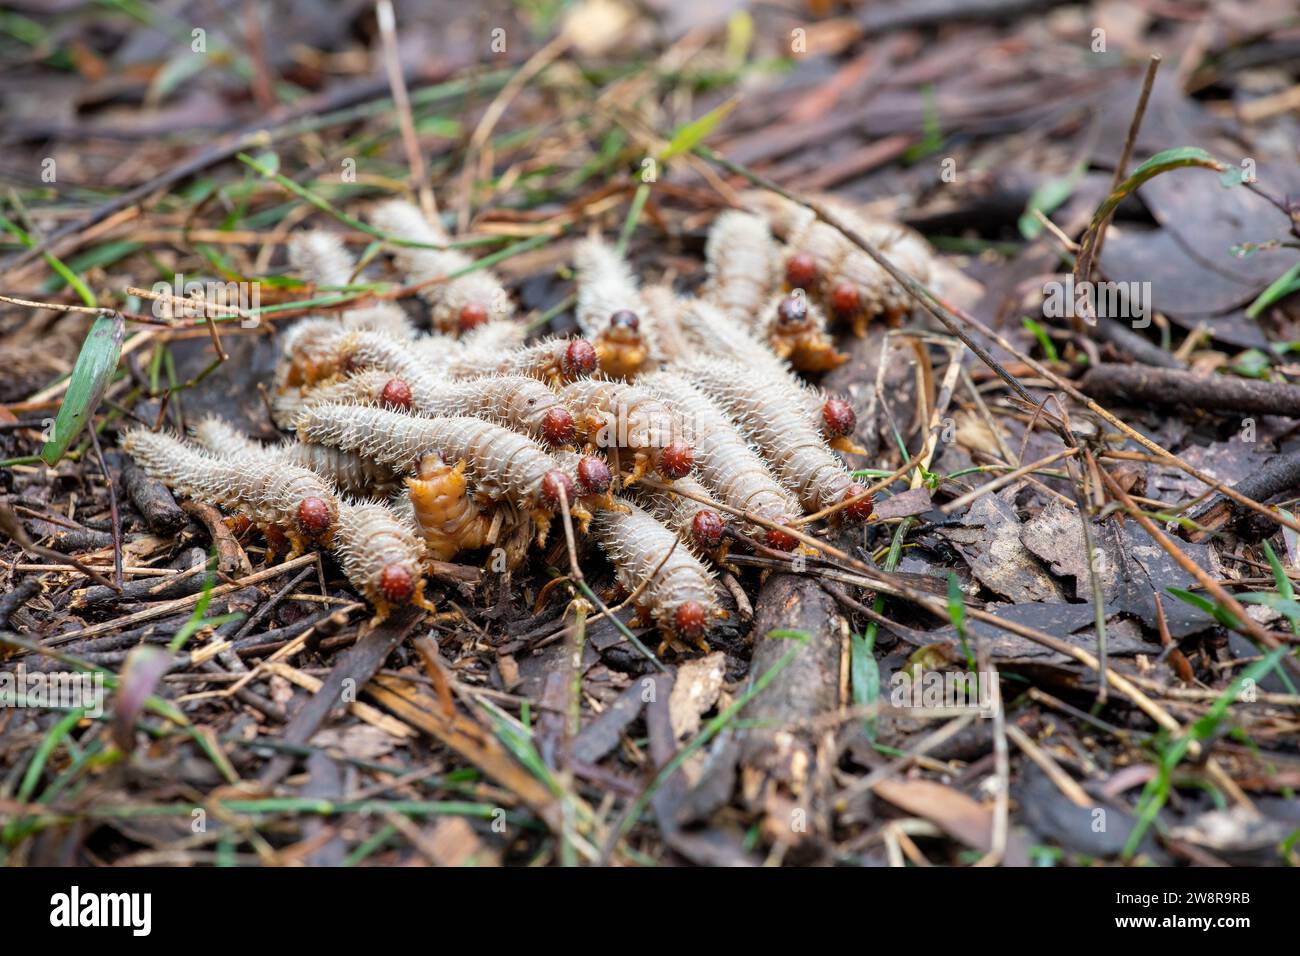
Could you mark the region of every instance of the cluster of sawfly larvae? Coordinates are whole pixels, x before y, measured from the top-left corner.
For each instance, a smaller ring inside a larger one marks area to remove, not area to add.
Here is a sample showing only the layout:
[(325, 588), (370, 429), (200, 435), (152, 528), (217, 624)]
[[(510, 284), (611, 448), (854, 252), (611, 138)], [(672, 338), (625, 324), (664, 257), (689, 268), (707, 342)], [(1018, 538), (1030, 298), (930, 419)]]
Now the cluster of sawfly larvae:
[[(440, 282), (473, 264), (442, 229), (405, 200), (387, 201), (373, 210), (371, 222), (391, 235), (420, 242), (395, 250), (395, 268), (422, 288), (434, 329), (418, 332), (402, 307), (386, 301), (297, 322), (282, 333), (270, 411), (276, 424), (294, 437), (266, 446), (214, 417), (198, 422), (187, 439), (141, 429), (126, 433), (123, 446), (151, 474), (180, 492), (245, 518), (265, 536), (269, 553), (327, 547), (381, 620), (399, 605), (429, 606), (423, 591), (431, 564), (478, 552), (516, 568), (546, 538), (559, 515), (609, 558), (619, 590), (633, 597), (640, 625), (657, 625), (666, 641), (703, 645), (707, 630), (724, 616), (714, 570), (737, 539), (788, 552), (799, 546), (789, 523), (826, 510), (831, 523), (866, 521), (873, 502), (835, 451), (853, 452), (854, 412), (848, 402), (810, 386), (797, 373), (831, 369), (845, 359), (834, 347), (829, 325), (901, 318), (905, 295), (861, 249), (796, 205), (755, 193), (748, 208), (719, 215), (707, 241), (707, 279), (696, 297), (683, 298), (666, 285), (641, 286), (618, 250), (594, 235), (579, 242), (575, 254), (576, 316), (582, 337), (529, 341), (505, 286), (485, 268)], [(308, 230), (289, 242), (290, 267), (319, 286), (344, 286), (356, 280), (357, 264), (334, 234)], [(917, 235), (838, 205), (836, 210), (921, 282), (929, 278), (930, 252)]]

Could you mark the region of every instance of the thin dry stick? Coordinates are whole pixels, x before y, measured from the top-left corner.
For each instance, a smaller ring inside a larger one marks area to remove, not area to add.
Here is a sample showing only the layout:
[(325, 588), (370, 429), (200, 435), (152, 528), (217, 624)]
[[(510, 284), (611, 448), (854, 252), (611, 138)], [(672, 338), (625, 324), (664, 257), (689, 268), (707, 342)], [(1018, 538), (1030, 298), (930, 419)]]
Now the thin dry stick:
[(431, 222), (436, 220), (437, 210), (431, 185), (428, 180), (423, 156), (419, 144), (399, 55), (394, 11), (390, 0), (377, 0), (376, 14), (383, 44), (385, 65), (389, 84), (399, 121), (402, 142), (407, 157), (412, 186), (417, 191), (423, 213)]
[(1058, 763), (1015, 724), (1010, 722), (1006, 727), (1006, 734), (1033, 762), (1039, 766), (1063, 794), (1068, 799), (1078, 807), (1089, 808), (1094, 804), (1080, 784), (1062, 770)]
[(1064, 458), (1078, 454), (1080, 449), (1076, 447), (1068, 447), (1001, 476), (944, 505), (939, 510), (947, 516), (985, 495), (996, 491), (1019, 480), (1028, 474)]

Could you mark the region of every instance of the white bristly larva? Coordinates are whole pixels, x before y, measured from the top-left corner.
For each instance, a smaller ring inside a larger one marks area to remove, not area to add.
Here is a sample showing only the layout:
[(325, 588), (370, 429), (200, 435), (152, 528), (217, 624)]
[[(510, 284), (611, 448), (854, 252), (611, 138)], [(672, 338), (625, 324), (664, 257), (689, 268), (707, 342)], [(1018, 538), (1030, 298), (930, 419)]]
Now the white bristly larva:
[(349, 581), (377, 610), (371, 625), (377, 625), (387, 618), (394, 605), (410, 604), (431, 611), (436, 609), (424, 597), (425, 580), (423, 575), (424, 543), (413, 527), (390, 508), (378, 502), (365, 501), (359, 502), (342, 501), (339, 505), (338, 523), (332, 547)]
[(594, 378), (575, 381), (558, 391), (565, 407), (573, 411), (579, 432), (585, 436), (589, 444), (601, 449), (617, 449), (632, 452), (634, 456), (632, 472), (626, 483), (631, 484), (652, 469), (669, 481), (689, 473), (693, 459), (691, 446), (683, 437), (681, 420), (651, 392), (623, 382)]
[[(842, 500), (858, 498), (867, 489), (855, 482), (842, 463), (827, 446), (818, 431), (808, 423), (802, 408), (777, 391), (768, 389), (743, 366), (717, 359), (701, 359), (679, 365), (678, 370), (716, 403), (759, 451), (778, 479), (793, 492), (807, 511), (814, 512), (839, 504)], [(864, 520), (871, 512), (872, 503), (869, 497), (839, 511), (837, 515), (855, 520)]]
[(281, 443), (265, 445), (251, 438), (216, 416), (207, 416), (192, 428), (193, 440), (216, 455), (223, 457), (252, 453), (260, 454), (277, 461), (311, 470), (342, 492), (370, 497), (387, 497), (399, 491), (400, 480), (394, 471), (374, 461), (341, 449), (292, 440)]
[(680, 299), (669, 285), (653, 284), (642, 288), (641, 293), (646, 312), (642, 319), (642, 326), (648, 328), (648, 336), (655, 344), (661, 363), (669, 363), (698, 354), (698, 347), (694, 347), (687, 337), (679, 320)]
[(344, 287), (351, 283), (356, 265), (339, 235), (317, 229), (294, 233), (287, 242), (287, 250), (290, 267), (297, 274), (306, 277), (318, 286), (331, 287)]
[(636, 281), (626, 261), (613, 248), (596, 236), (578, 242), (574, 255), (576, 278), (576, 296), (575, 317), (585, 336), (593, 342), (599, 355), (600, 365), (605, 374), (615, 378), (631, 378), (653, 365), (660, 358), (648, 326), (641, 322), (647, 310)]
[(642, 587), (639, 603), (666, 635), (696, 640), (702, 638), (709, 626), (723, 615), (718, 603), (717, 590), (710, 571), (673, 532), (640, 507), (625, 499), (617, 499), (621, 509), (600, 512), (592, 521), (591, 533), (614, 568), (620, 585), (631, 593)]
[(743, 322), (752, 320), (771, 294), (776, 284), (779, 250), (766, 221), (760, 216), (737, 210), (728, 210), (719, 215), (710, 230), (706, 244), (706, 261), (708, 277), (700, 293), (701, 297), (715, 304), (733, 319)]
[(451, 378), (470, 378), (495, 373), (526, 376), (537, 379), (552, 387), (558, 387), (581, 378), (589, 377), (597, 371), (599, 362), (596, 350), (590, 342), (581, 338), (564, 339), (550, 338), (532, 344), (512, 349), (505, 353), (494, 343), (471, 343), (457, 352), (440, 370)]
[(688, 299), (677, 302), (676, 316), (684, 338), (689, 342), (691, 355), (703, 354), (729, 360), (752, 369), (766, 386), (784, 393), (790, 401), (803, 407), (810, 422), (828, 438), (847, 451), (857, 450), (851, 443), (838, 441), (843, 437), (852, 435), (856, 426), (856, 413), (846, 400), (826, 394), (807, 384), (765, 344), (753, 336), (744, 325), (722, 312), (719, 307), (699, 299)]
[[(701, 481), (719, 501), (733, 509), (750, 513), (769, 521), (785, 525), (803, 511), (802, 507), (772, 473), (727, 416), (704, 391), (696, 387), (688, 377), (670, 372), (657, 372), (647, 377), (645, 386), (678, 412), (693, 443), (695, 470)], [(790, 551), (796, 540), (783, 532), (756, 526), (748, 530), (763, 538), (770, 547)]]
[(310, 541), (328, 542), (337, 522), (338, 504), (327, 482), (310, 470), (285, 463), (252, 451), (222, 457), (196, 448), (172, 436), (137, 427), (123, 435), (123, 447), (144, 471), (171, 488), (200, 501), (243, 513), (264, 530), (275, 529), (291, 542), (293, 557), (303, 552)]
[(369, 369), (353, 375), (314, 387), (288, 389), (273, 396), (271, 400), (271, 417), (278, 427), (289, 429), (302, 409), (314, 404), (375, 404), (402, 410), (410, 409), (412, 400), (410, 387), (402, 378), (382, 369)]
[(576, 437), (574, 417), (565, 407), (557, 394), (537, 379), (514, 375), (489, 375), (480, 378), (464, 379), (421, 380), (412, 387), (413, 408), (421, 414), (436, 416), (470, 415), (521, 431), (551, 446), (571, 445)]
[(386, 337), (372, 333), (357, 333), (350, 337), (344, 349), (353, 365), (395, 376), (409, 388), (409, 408), (418, 413), (433, 416), (471, 415), (521, 430), (552, 445), (570, 444), (576, 437), (573, 415), (565, 408), (557, 394), (539, 380), (522, 376), (491, 375), (474, 379), (451, 379), (428, 367), (405, 343), (396, 343)]
[(304, 411), (295, 426), (301, 440), (357, 452), (404, 473), (410, 471), (427, 453), (434, 452), (447, 462), (464, 460), (476, 490), (492, 498), (505, 499), (525, 511), (537, 522), (543, 540), (552, 514), (559, 510), (561, 493), (576, 501), (574, 483), (551, 455), (529, 437), (489, 422), (471, 417), (424, 418), (370, 407), (369, 406), (315, 406)]
[[(676, 533), (683, 542), (704, 553), (716, 554), (721, 547), (727, 522), (722, 511), (713, 500), (710, 491), (691, 474), (674, 481), (671, 491), (639, 487), (632, 496), (643, 508)], [(686, 497), (681, 493), (689, 493), (704, 501)]]
[[(440, 331), (454, 334), (468, 331), (490, 321), (510, 320), (515, 312), (508, 293), (498, 279), (486, 268), (425, 287), (420, 294), (429, 304), (434, 327)], [(457, 249), (443, 250), (396, 246), (393, 252), (394, 261), (410, 282), (418, 283), (450, 275), (473, 266), (474, 258)], [(418, 208), (403, 200), (391, 200), (375, 207), (370, 220), (382, 230), (400, 238), (435, 244), (447, 244), (450, 238), (440, 225), (429, 223)]]

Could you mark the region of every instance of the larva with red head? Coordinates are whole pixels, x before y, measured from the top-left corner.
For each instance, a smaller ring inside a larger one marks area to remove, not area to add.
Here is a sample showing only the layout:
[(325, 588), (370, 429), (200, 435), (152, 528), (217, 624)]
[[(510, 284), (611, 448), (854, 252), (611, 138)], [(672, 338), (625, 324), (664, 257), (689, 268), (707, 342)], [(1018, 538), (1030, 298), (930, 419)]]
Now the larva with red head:
[(676, 414), (651, 393), (634, 385), (603, 379), (587, 379), (571, 383), (558, 392), (565, 406), (573, 410), (580, 430), (590, 445), (603, 449), (617, 449), (632, 453), (632, 471), (625, 483), (631, 484), (652, 469), (668, 481), (682, 477), (690, 471), (693, 463), (693, 450), (683, 434), (682, 423)]
[(856, 427), (856, 414), (849, 403), (808, 385), (794, 373), (788, 364), (776, 356), (767, 345), (754, 337), (743, 324), (724, 313), (719, 307), (699, 299), (678, 300), (676, 312), (677, 322), (690, 349), (683, 350), (682, 358), (705, 355), (726, 359), (751, 368), (768, 387), (782, 391), (791, 401), (804, 407), (809, 420), (830, 440), (852, 435)]
[(370, 369), (314, 387), (288, 389), (273, 396), (271, 403), (272, 420), (281, 428), (289, 428), (301, 409), (314, 404), (377, 404), (400, 410), (411, 409), (412, 396), (409, 384), (401, 377), (380, 369)]
[(441, 369), (451, 378), (469, 378), (495, 373), (526, 376), (537, 379), (554, 388), (582, 378), (590, 377), (598, 370), (599, 361), (596, 349), (588, 340), (581, 338), (564, 339), (550, 338), (533, 344), (512, 349), (503, 356), (496, 342), (463, 349)]
[(658, 357), (649, 326), (642, 321), (647, 309), (631, 271), (626, 262), (614, 249), (599, 238), (591, 237), (578, 243), (574, 255), (577, 288), (575, 314), (579, 326), (596, 347), (601, 368), (608, 376), (624, 379), (634, 377), (654, 364)]
[(472, 417), (424, 418), (363, 406), (318, 406), (305, 410), (295, 425), (301, 439), (353, 451), (404, 472), (432, 451), (447, 461), (465, 461), (468, 474), (476, 489), (492, 498), (506, 500), (530, 515), (537, 522), (540, 538), (544, 540), (551, 516), (559, 510), (561, 489), (572, 502), (577, 494), (572, 481), (551, 455), (529, 437), (492, 423)]
[(342, 492), (367, 496), (389, 497), (400, 488), (400, 480), (392, 470), (372, 460), (335, 448), (296, 441), (265, 445), (250, 438), (218, 417), (210, 416), (200, 421), (192, 430), (192, 437), (200, 445), (219, 456), (259, 453), (281, 462), (311, 470)]
[[(717, 359), (702, 359), (678, 366), (681, 373), (717, 404), (771, 465), (775, 476), (793, 492), (807, 511), (816, 512), (857, 496), (867, 489), (855, 481), (807, 419), (802, 409), (778, 392), (768, 389), (743, 366)], [(863, 520), (871, 514), (871, 498), (867, 499), (837, 513), (837, 518)]]
[(338, 524), (332, 547), (349, 581), (377, 610), (371, 625), (376, 626), (384, 621), (394, 607), (410, 604), (431, 611), (435, 609), (424, 597), (425, 581), (423, 567), (425, 552), (424, 542), (411, 525), (388, 507), (377, 502), (343, 502), (339, 506)]
[(606, 459), (602, 455), (565, 450), (553, 452), (553, 457), (573, 483), (576, 498), (570, 498), (570, 509), (581, 530), (585, 533), (593, 513), (613, 506), (613, 473)]
[(311, 542), (328, 543), (337, 523), (338, 505), (331, 487), (315, 473), (256, 452), (219, 456), (196, 448), (172, 436), (137, 427), (123, 435), (123, 447), (144, 471), (174, 490), (198, 500), (244, 514), (261, 527), (274, 527), (292, 542), (292, 557), (302, 553)]
[[(670, 371), (660, 371), (647, 377), (644, 385), (677, 411), (684, 423), (695, 452), (695, 471), (703, 484), (717, 500), (733, 509), (750, 513), (768, 521), (784, 524), (802, 513), (801, 505), (774, 476), (720, 407), (687, 377)], [(755, 525), (745, 529), (772, 547), (787, 551), (795, 546), (793, 539), (781, 532)], [(757, 390), (766, 387), (763, 383), (754, 385)]]
[(741, 321), (752, 320), (770, 296), (777, 283), (776, 266), (780, 250), (763, 217), (739, 210), (728, 210), (719, 215), (709, 232), (705, 250), (708, 277), (700, 293), (701, 297), (716, 305), (730, 317)]
[(847, 356), (836, 351), (833, 340), (828, 331), (824, 312), (801, 290), (786, 294), (784, 293), (772, 298), (760, 313), (765, 327), (766, 339), (775, 353), (782, 359), (787, 359), (794, 368), (807, 372), (821, 372), (835, 368), (847, 360)]
[(723, 616), (718, 600), (717, 590), (709, 569), (686, 546), (678, 543), (675, 533), (637, 505), (625, 499), (617, 499), (621, 509), (604, 511), (595, 516), (591, 528), (592, 535), (614, 568), (619, 584), (630, 593), (642, 588), (639, 606), (665, 635), (697, 642), (703, 638), (710, 626)]
[(472, 551), (489, 544), (493, 513), (491, 507), (481, 507), (469, 489), (464, 460), (452, 466), (435, 454), (431, 453), (422, 457), (416, 466), (415, 473), (405, 479), (405, 489), (394, 504), (399, 515), (408, 516), (422, 537), (430, 558), (441, 561), (450, 561), (462, 551)]
[[(676, 533), (680, 540), (700, 553), (717, 555), (721, 548), (727, 523), (722, 510), (713, 502), (709, 489), (691, 474), (675, 481), (671, 491), (640, 487), (632, 496), (643, 508)], [(686, 492), (703, 499), (698, 501), (677, 493)]]
[[(427, 287), (419, 293), (429, 305), (434, 329), (456, 336), (489, 322), (510, 320), (514, 313), (513, 303), (501, 282), (488, 269), (480, 269)], [(397, 237), (428, 243), (447, 244), (450, 238), (440, 225), (428, 222), (419, 208), (403, 200), (391, 200), (376, 206), (371, 215), (372, 224)], [(412, 284), (453, 274), (474, 265), (474, 259), (456, 248), (443, 250), (398, 246), (393, 251), (394, 262)]]
[(565, 407), (558, 395), (539, 380), (515, 375), (490, 375), (480, 378), (453, 380), (422, 380), (413, 385), (413, 408), (421, 414), (436, 416), (470, 415), (520, 431), (552, 447), (573, 444), (577, 436), (574, 415)]

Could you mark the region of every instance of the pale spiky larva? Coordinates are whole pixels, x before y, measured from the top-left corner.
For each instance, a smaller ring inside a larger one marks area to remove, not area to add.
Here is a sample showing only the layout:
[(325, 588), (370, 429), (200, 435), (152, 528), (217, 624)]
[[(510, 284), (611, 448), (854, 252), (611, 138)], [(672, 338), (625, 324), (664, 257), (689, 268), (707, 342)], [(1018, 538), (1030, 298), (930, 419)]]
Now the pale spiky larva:
[[(867, 320), (881, 313), (892, 323), (900, 320), (910, 307), (910, 297), (900, 285), (859, 247), (833, 227), (817, 219), (810, 209), (770, 193), (746, 194), (747, 203), (767, 218), (775, 232), (787, 243), (784, 265), (786, 286), (804, 289), (823, 302), (835, 318), (852, 321), (855, 333), (863, 334)], [(925, 241), (911, 229), (863, 216), (857, 209), (831, 197), (818, 197), (819, 201), (894, 263), (897, 267), (921, 283), (928, 282), (934, 259)]]
[(526, 336), (526, 327), (521, 323), (510, 321), (493, 321), (477, 327), (458, 338), (448, 335), (434, 333), (418, 337), (412, 344), (412, 352), (426, 367), (447, 375), (458, 363), (482, 361), (487, 356), (500, 357), (519, 348)]
[(450, 466), (435, 453), (423, 455), (416, 467), (414, 474), (405, 478), (406, 487), (394, 505), (398, 513), (409, 517), (422, 537), (429, 555), (435, 560), (450, 561), (460, 552), (475, 550), (493, 542), (493, 511), (491, 507), (481, 507), (469, 490), (464, 460)]
[(647, 310), (636, 281), (625, 260), (611, 247), (595, 236), (579, 242), (575, 250), (576, 298), (575, 317), (585, 336), (594, 341), (603, 373), (615, 378), (631, 378), (652, 366), (659, 357), (649, 327), (641, 322)]
[(342, 287), (350, 284), (356, 265), (340, 237), (336, 234), (317, 229), (296, 232), (287, 242), (287, 251), (290, 266), (295, 273), (306, 277), (318, 286)]
[(608, 462), (600, 455), (579, 453), (568, 449), (552, 453), (555, 460), (575, 484), (577, 499), (570, 502), (572, 515), (576, 518), (582, 531), (587, 532), (592, 513), (615, 506), (611, 489), (613, 476)]
[(779, 248), (765, 220), (760, 216), (737, 210), (728, 210), (719, 215), (709, 232), (705, 250), (708, 277), (700, 293), (701, 297), (714, 303), (732, 318), (741, 321), (751, 321), (770, 296), (777, 280), (776, 268), (779, 255)]
[(123, 435), (123, 447), (144, 471), (171, 488), (200, 501), (244, 514), (270, 536), (277, 532), (287, 538), (292, 546), (291, 557), (301, 554), (311, 542), (328, 543), (337, 524), (338, 504), (327, 482), (310, 470), (285, 463), (253, 451), (221, 457), (196, 448), (171, 435), (136, 428)]
[[(446, 333), (462, 333), (491, 321), (510, 320), (514, 311), (509, 295), (498, 279), (488, 269), (479, 270), (425, 287), (420, 294), (429, 304), (434, 328)], [(440, 225), (429, 223), (418, 208), (403, 200), (391, 200), (375, 207), (370, 220), (382, 230), (398, 237), (427, 243), (446, 244), (450, 239)], [(394, 262), (410, 281), (418, 283), (450, 275), (474, 265), (474, 259), (458, 249), (441, 250), (399, 246), (393, 252)]]
[(584, 435), (591, 446), (607, 450), (618, 449), (633, 453), (632, 469), (624, 484), (632, 484), (652, 469), (668, 481), (688, 474), (694, 461), (691, 446), (683, 437), (682, 423), (676, 414), (651, 393), (634, 385), (600, 378), (592, 378), (571, 383), (560, 390), (559, 394), (565, 406), (575, 413), (579, 433)]
[(471, 415), (521, 431), (551, 446), (561, 446), (573, 443), (576, 437), (574, 417), (563, 405), (556, 393), (536, 379), (515, 375), (490, 375), (479, 378), (450, 380), (419, 379), (412, 387), (413, 407), (418, 413), (434, 416)]
[(710, 571), (673, 532), (636, 504), (621, 498), (616, 501), (622, 508), (600, 512), (592, 522), (591, 533), (614, 567), (619, 584), (630, 593), (645, 585), (638, 600), (638, 608), (669, 637), (678, 637), (699, 641), (712, 623), (725, 616), (718, 602), (717, 590)]
[(406, 410), (411, 408), (412, 398), (410, 386), (401, 378), (381, 369), (371, 369), (314, 387), (288, 388), (275, 394), (271, 400), (271, 418), (281, 428), (289, 428), (302, 409), (314, 404), (377, 404), (396, 409)]
[(342, 492), (371, 497), (388, 497), (400, 488), (400, 478), (389, 468), (358, 455), (335, 448), (292, 440), (278, 444), (265, 445), (251, 438), (217, 416), (207, 416), (191, 429), (194, 441), (216, 455), (224, 457), (250, 453), (258, 453), (281, 462), (311, 470)]
[(783, 391), (791, 401), (804, 407), (807, 417), (839, 451), (862, 453), (850, 438), (856, 427), (856, 414), (851, 404), (842, 398), (828, 395), (804, 382), (762, 342), (757, 339), (739, 322), (722, 312), (720, 308), (702, 300), (679, 300), (676, 311), (678, 324), (695, 355), (704, 354), (726, 359), (752, 368), (768, 387)]
[(769, 344), (778, 357), (788, 360), (795, 369), (807, 372), (822, 372), (836, 368), (847, 360), (847, 355), (837, 352), (828, 330), (825, 314), (801, 289), (788, 294), (782, 293), (769, 300), (759, 313), (759, 333)]
[(395, 376), (409, 387), (410, 408), (419, 413), (434, 416), (470, 415), (518, 429), (551, 445), (566, 445), (576, 438), (574, 417), (563, 405), (557, 394), (537, 379), (520, 376), (491, 375), (474, 379), (451, 379), (426, 369), (420, 359), (402, 344), (376, 333), (354, 333), (344, 347), (352, 365)]
[(480, 419), (468, 417), (424, 418), (370, 407), (333, 405), (305, 409), (295, 426), (303, 440), (354, 451), (405, 472), (430, 452), (437, 452), (446, 462), (465, 460), (468, 474), (476, 489), (492, 498), (506, 500), (528, 514), (537, 524), (539, 539), (544, 541), (552, 515), (559, 509), (561, 492), (574, 501), (576, 492), (573, 481), (542, 447), (526, 436)]
[[(731, 508), (780, 524), (785, 524), (802, 512), (801, 506), (773, 475), (726, 415), (704, 391), (696, 387), (689, 377), (662, 370), (647, 377), (645, 386), (678, 411), (693, 443), (696, 474), (717, 500)], [(781, 550), (792, 550), (796, 540), (782, 531), (755, 526), (747, 530), (759, 536), (771, 547)], [(765, 386), (760, 382), (755, 389), (762, 390)]]
[(448, 363), (439, 365), (440, 370), (451, 378), (467, 378), (496, 373), (527, 376), (541, 381), (555, 389), (574, 380), (591, 376), (597, 371), (599, 364), (597, 351), (590, 342), (582, 338), (549, 338), (533, 344), (512, 349), (503, 356), (501, 350), (492, 343), (463, 348)]
[[(815, 512), (861, 496), (867, 489), (854, 481), (842, 463), (827, 446), (818, 432), (808, 423), (799, 406), (791, 402), (779, 392), (768, 389), (743, 366), (717, 359), (701, 359), (679, 365), (680, 372), (720, 407), (763, 456), (778, 479), (795, 494), (805, 509)], [(865, 520), (872, 511), (872, 499), (867, 497), (836, 513), (838, 519)]]
[(425, 583), (423, 565), (426, 551), (423, 541), (411, 525), (390, 508), (378, 502), (366, 501), (358, 502), (342, 501), (339, 505), (338, 523), (332, 547), (349, 581), (377, 610), (371, 624), (377, 626), (388, 617), (393, 606), (408, 604), (430, 611), (436, 610), (424, 596)]
[[(724, 551), (723, 540), (727, 522), (708, 489), (691, 474), (674, 481), (671, 491), (640, 487), (633, 496), (641, 506), (677, 534), (679, 538), (699, 551), (717, 557)], [(686, 497), (678, 492), (689, 493), (704, 501)]]
[(684, 332), (679, 317), (681, 302), (670, 286), (663, 284), (653, 284), (642, 288), (641, 293), (647, 314), (642, 317), (642, 325), (648, 327), (651, 340), (655, 342), (660, 363), (669, 363), (697, 354)]

